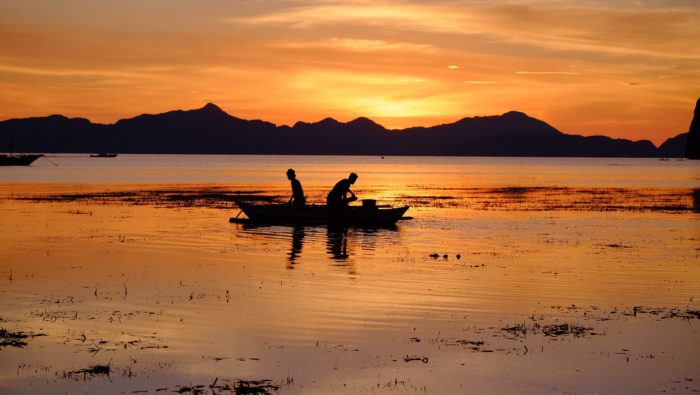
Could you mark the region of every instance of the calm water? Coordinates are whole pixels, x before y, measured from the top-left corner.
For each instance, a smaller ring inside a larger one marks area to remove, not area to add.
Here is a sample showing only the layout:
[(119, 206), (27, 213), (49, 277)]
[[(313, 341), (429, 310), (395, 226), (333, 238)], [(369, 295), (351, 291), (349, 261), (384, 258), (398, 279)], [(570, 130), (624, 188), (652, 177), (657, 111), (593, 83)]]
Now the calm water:
[[(700, 214), (692, 192), (700, 188), (698, 162), (620, 159), (235, 156), (159, 156), (121, 155), (113, 160), (74, 155), (56, 155), (25, 168), (0, 168), (0, 328), (45, 336), (25, 338), (26, 347), (0, 347), (0, 393), (163, 393), (201, 385), (204, 393), (228, 393), (244, 386), (240, 380), (271, 380), (257, 384), (270, 393), (622, 393), (699, 391), (700, 320), (694, 315), (700, 308)], [(321, 201), (332, 184), (352, 171), (361, 175), (354, 189), (360, 197), (395, 205), (409, 203), (412, 219), (386, 229), (229, 225), (228, 218), (239, 213), (232, 198), (286, 200), (290, 194), (284, 171), (293, 166), (311, 201)], [(81, 371), (95, 365), (110, 366), (110, 375)]]
[(352, 170), (363, 177), (357, 186), (399, 185), (404, 188), (416, 185), (460, 187), (504, 185), (550, 186), (647, 187), (698, 187), (700, 183), (699, 164), (693, 161), (662, 161), (655, 159), (585, 158), (483, 158), (441, 157), (384, 157), (330, 156), (271, 156), (121, 155), (116, 158), (91, 158), (86, 155), (74, 155), (56, 154), (39, 160), (29, 168), (7, 167), (0, 168), (0, 183), (94, 183), (195, 184), (209, 183), (220, 184), (255, 184), (287, 186), (286, 178), (280, 176), (280, 171), (293, 166), (305, 184), (331, 185)]

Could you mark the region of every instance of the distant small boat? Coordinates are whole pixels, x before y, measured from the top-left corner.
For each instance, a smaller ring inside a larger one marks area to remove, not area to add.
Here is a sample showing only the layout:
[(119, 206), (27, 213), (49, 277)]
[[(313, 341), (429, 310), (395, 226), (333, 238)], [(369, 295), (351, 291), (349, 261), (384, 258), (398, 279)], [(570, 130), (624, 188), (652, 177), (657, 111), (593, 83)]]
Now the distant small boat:
[(8, 155), (6, 154), (0, 154), (0, 166), (28, 166), (43, 155), (39, 154), (30, 154), (16, 155), (12, 154)]
[(107, 152), (103, 153), (92, 154), (89, 156), (96, 158), (113, 158), (118, 156), (118, 154), (116, 153), (105, 153)]
[[(309, 205), (302, 207), (296, 207), (285, 204), (264, 204), (256, 205), (244, 202), (236, 202), (242, 211), (252, 221), (259, 222), (292, 223), (335, 224), (356, 225), (385, 226), (395, 224), (409, 208), (409, 206), (398, 207), (368, 206), (350, 206), (345, 208), (332, 210), (325, 205)], [(229, 222), (238, 222), (237, 218), (231, 218)]]

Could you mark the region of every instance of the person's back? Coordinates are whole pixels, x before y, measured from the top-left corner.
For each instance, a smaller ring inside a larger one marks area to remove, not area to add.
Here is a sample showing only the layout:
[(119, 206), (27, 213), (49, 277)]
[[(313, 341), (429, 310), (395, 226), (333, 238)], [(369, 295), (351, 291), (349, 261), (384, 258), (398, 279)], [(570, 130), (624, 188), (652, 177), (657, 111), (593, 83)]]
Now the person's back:
[(292, 194), (293, 204), (299, 206), (303, 206), (306, 202), (303, 190), (300, 181), (297, 179), (291, 179)]
[(290, 198), (288, 203), (298, 207), (305, 206), (306, 200), (300, 181), (296, 177), (295, 172), (292, 168), (287, 171), (287, 176), (290, 181), (292, 190), (292, 197)]
[[(354, 193), (350, 190), (350, 186), (356, 181), (358, 177), (355, 173), (351, 173), (348, 179), (343, 179), (337, 182), (327, 196), (327, 205), (330, 207), (340, 207), (347, 206), (350, 201), (356, 200)], [(353, 196), (350, 198), (346, 197), (349, 192)]]
[(343, 179), (338, 182), (334, 186), (327, 196), (327, 204), (330, 206), (337, 206), (341, 204), (343, 199), (344, 199), (346, 194), (349, 190), (350, 184), (347, 179)]

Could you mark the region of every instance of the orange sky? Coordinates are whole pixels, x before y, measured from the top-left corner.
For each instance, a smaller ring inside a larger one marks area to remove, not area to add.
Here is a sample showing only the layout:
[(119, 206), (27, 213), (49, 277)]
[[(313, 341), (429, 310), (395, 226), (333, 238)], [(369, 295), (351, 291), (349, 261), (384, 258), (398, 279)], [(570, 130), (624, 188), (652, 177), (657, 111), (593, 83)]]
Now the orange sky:
[(331, 116), (343, 122), (364, 115), (390, 128), (453, 122), (465, 116), (490, 115), (516, 110), (546, 121), (565, 133), (598, 134), (634, 139), (649, 139), (657, 143), (688, 129), (700, 87), (700, 9), (698, 0), (606, 1), (483, 1), (253, 0), (209, 0), (196, 2), (180, 0), (0, 0), (0, 119), (60, 113), (69, 116), (82, 116), (96, 122), (109, 122), (143, 113), (195, 108), (212, 101), (234, 116), (292, 125), (296, 120), (315, 121)]

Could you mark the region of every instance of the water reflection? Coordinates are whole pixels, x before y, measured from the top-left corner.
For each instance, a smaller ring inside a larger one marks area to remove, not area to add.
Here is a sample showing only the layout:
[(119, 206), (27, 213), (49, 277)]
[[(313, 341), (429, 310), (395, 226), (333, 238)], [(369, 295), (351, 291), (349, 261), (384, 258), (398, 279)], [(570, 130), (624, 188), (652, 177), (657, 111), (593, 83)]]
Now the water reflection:
[(348, 227), (343, 227), (327, 226), (327, 239), (326, 237), (327, 252), (331, 257), (331, 258), (337, 261), (346, 261), (349, 257), (347, 248), (348, 242)]
[(310, 225), (270, 225), (244, 224), (239, 228), (243, 230), (240, 236), (248, 238), (263, 238), (274, 242), (278, 249), (283, 247), (287, 240), (291, 241), (286, 251), (288, 269), (293, 269), (302, 262), (302, 252), (306, 259), (324, 252), (323, 244), (325, 241), (325, 256), (334, 262), (334, 265), (346, 267), (350, 265), (350, 261), (353, 255), (361, 253), (372, 253), (378, 244), (393, 243), (390, 239), (398, 234), (398, 227), (394, 226), (378, 228), (362, 228), (338, 226)]
[(292, 243), (290, 251), (288, 255), (289, 264), (287, 267), (292, 270), (297, 260), (301, 255), (305, 233), (304, 226), (297, 225), (293, 227), (292, 234)]

